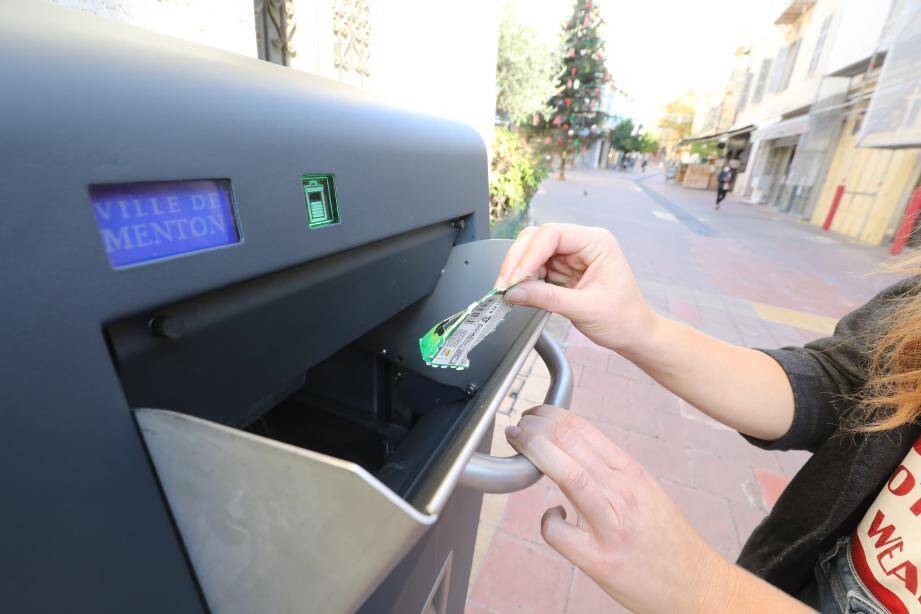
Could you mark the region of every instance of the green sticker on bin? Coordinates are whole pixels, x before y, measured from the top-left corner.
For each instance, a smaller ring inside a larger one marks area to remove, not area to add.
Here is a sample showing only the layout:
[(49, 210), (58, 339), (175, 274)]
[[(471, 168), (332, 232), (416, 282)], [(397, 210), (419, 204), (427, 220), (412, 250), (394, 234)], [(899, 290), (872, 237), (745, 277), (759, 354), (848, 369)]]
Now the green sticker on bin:
[(309, 229), (315, 229), (335, 224), (340, 221), (338, 204), (336, 196), (334, 174), (306, 174), (301, 177), (305, 195)]

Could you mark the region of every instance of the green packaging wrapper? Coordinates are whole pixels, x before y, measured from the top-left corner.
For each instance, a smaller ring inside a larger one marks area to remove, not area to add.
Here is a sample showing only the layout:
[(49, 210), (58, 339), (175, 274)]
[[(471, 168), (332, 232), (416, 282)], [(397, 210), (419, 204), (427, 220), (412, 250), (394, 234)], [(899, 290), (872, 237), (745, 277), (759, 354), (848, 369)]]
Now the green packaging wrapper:
[(428, 366), (440, 368), (466, 369), (469, 365), (469, 354), (482, 340), (496, 329), (514, 306), (502, 300), (506, 291), (522, 280), (518, 280), (503, 288), (495, 288), (463, 310), (434, 325), (419, 341), (421, 356)]

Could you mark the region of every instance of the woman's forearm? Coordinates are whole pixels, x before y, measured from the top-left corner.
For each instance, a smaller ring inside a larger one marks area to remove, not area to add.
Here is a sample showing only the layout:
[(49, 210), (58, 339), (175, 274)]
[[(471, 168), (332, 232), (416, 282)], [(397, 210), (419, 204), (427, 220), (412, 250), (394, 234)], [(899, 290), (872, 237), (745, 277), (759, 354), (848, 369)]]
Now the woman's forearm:
[(756, 351), (731, 345), (660, 316), (649, 307), (615, 238), (607, 230), (563, 224), (549, 224), (540, 227), (525, 229), (509, 249), (495, 285), (501, 288), (522, 277), (533, 276), (541, 280), (518, 283), (505, 294), (505, 301), (548, 310), (563, 315), (594, 342), (618, 352), (630, 359), (666, 387), (714, 418), (746, 434), (768, 439), (784, 435), (793, 421), (793, 397), (790, 385), (781, 367), (768, 356)]
[(785, 372), (771, 357), (759, 351), (727, 343), (680, 323), (657, 315), (647, 334), (620, 353), (633, 362), (658, 382), (695, 407), (722, 423), (745, 434), (767, 440), (774, 440), (784, 435), (792, 424), (794, 409), (793, 392)]
[(689, 605), (689, 610), (725, 614), (741, 612), (785, 612), (794, 613), (815, 611), (803, 603), (743, 569), (722, 558), (716, 565), (722, 569), (707, 569), (706, 580), (697, 585), (699, 593), (694, 603)]

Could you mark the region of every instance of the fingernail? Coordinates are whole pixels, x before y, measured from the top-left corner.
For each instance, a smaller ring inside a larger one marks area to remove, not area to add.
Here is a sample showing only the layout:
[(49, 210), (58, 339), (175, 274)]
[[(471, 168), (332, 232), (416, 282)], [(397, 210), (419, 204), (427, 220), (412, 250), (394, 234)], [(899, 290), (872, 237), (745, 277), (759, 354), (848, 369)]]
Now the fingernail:
[(521, 304), (526, 302), (527, 298), (527, 292), (523, 289), (516, 287), (505, 292), (504, 296), (506, 301), (510, 303), (517, 304)]
[(521, 429), (517, 426), (508, 426), (505, 430), (506, 435), (508, 439), (514, 439), (518, 437), (521, 431)]
[(565, 509), (562, 505), (558, 506), (557, 506), (563, 519), (566, 519), (567, 517), (567, 513)]

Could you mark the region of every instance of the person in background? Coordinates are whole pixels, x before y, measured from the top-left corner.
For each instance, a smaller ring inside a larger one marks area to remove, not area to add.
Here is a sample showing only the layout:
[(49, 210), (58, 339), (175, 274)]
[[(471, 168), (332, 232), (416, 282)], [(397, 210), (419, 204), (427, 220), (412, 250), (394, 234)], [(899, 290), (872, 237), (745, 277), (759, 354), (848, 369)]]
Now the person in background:
[(724, 200), (730, 188), (732, 176), (732, 171), (729, 165), (727, 163), (717, 175), (717, 194), (715, 208), (718, 210), (723, 199)]
[(645, 156), (641, 159), (641, 172), (644, 173), (646, 172), (647, 164), (647, 160)]
[[(546, 542), (587, 574), (618, 602), (636, 612), (800, 612), (814, 606), (824, 612), (917, 612), (921, 607), (921, 424), (921, 277), (908, 277), (839, 321), (832, 337), (778, 350), (759, 350), (732, 345), (658, 314), (645, 300), (616, 239), (605, 229), (560, 224), (525, 229), (510, 247), (495, 286), (527, 274), (537, 277), (508, 290), (505, 300), (563, 314), (589, 339), (622, 355), (689, 404), (742, 434), (751, 444), (770, 450), (802, 449), (814, 453), (783, 492), (769, 516), (752, 532), (735, 566), (708, 545), (644, 468), (584, 419), (562, 409), (541, 405), (526, 411), (517, 426), (506, 428), (507, 440), (559, 486), (576, 510), (576, 518), (567, 518), (561, 505), (545, 511), (540, 528)], [(909, 272), (921, 273), (921, 255)]]

